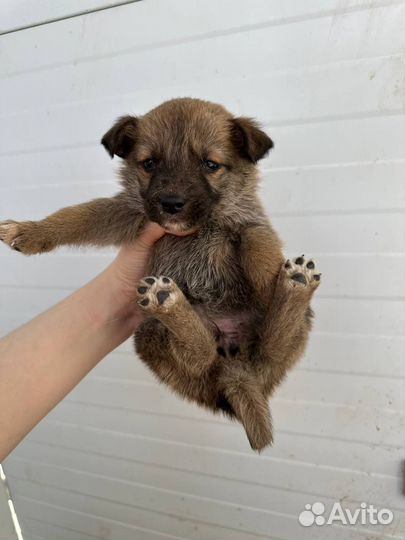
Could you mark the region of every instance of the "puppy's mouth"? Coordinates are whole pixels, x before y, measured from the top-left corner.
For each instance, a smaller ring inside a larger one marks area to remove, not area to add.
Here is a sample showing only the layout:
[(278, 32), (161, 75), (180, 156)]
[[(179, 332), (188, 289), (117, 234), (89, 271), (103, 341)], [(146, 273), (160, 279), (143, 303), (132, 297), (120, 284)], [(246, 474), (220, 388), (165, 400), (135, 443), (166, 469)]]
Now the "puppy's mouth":
[(185, 235), (192, 233), (204, 226), (209, 218), (212, 205), (207, 204), (203, 201), (195, 200), (190, 201), (177, 208), (177, 201), (168, 201), (163, 204), (159, 201), (145, 199), (145, 213), (151, 221), (156, 222), (170, 234)]
[(176, 220), (172, 220), (163, 220), (160, 224), (167, 232), (176, 235), (186, 235), (194, 233), (198, 228), (195, 226), (191, 226), (184, 221)]
[(168, 212), (165, 212), (155, 205), (150, 205), (146, 204), (145, 206), (146, 214), (150, 220), (157, 223), (169, 233), (180, 235), (185, 235), (193, 233), (202, 226), (206, 219), (204, 215), (198, 215), (197, 217), (195, 212), (178, 212), (172, 215)]

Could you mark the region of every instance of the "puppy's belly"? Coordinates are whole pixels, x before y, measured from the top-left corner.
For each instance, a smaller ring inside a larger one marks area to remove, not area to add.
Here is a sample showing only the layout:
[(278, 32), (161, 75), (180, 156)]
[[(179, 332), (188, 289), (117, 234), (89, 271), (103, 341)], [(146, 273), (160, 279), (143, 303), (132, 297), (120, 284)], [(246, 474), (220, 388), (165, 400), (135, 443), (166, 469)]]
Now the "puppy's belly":
[(252, 329), (255, 318), (254, 314), (250, 311), (238, 311), (222, 315), (210, 314), (202, 304), (194, 307), (201, 317), (211, 329), (218, 344), (228, 356), (229, 351), (231, 356), (235, 354), (242, 343), (251, 337)]

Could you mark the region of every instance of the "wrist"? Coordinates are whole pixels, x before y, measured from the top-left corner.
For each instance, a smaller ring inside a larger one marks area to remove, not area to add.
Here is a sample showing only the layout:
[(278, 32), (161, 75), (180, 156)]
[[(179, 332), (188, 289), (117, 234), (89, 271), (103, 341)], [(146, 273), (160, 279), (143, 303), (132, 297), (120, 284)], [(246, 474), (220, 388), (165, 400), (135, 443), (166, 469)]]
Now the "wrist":
[(136, 325), (139, 314), (135, 300), (135, 290), (131, 291), (123, 286), (122, 282), (117, 274), (116, 270), (112, 265), (81, 289), (77, 292), (82, 296), (82, 304), (87, 313), (90, 323), (96, 333), (103, 333), (118, 341), (117, 345), (129, 337), (133, 332)]

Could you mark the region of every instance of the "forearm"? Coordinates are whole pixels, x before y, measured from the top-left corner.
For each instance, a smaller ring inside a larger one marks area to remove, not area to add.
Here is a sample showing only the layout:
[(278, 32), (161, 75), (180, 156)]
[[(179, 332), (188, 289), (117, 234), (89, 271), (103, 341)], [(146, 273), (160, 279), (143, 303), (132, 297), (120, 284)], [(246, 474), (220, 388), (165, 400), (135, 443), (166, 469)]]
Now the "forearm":
[(72, 390), (97, 363), (132, 334), (142, 317), (135, 301), (137, 283), (144, 274), (154, 242), (165, 233), (159, 226), (153, 224), (148, 226), (135, 243), (123, 247), (111, 265), (91, 282), (55, 306), (0, 340), (0, 462), (47, 413)]
[(1, 398), (0, 419), (0, 462), (32, 428), (104, 357), (128, 337), (133, 330), (133, 323), (127, 313), (109, 313), (106, 307), (113, 304), (109, 297), (113, 292), (108, 283), (108, 269), (85, 287), (0, 341), (0, 394)]

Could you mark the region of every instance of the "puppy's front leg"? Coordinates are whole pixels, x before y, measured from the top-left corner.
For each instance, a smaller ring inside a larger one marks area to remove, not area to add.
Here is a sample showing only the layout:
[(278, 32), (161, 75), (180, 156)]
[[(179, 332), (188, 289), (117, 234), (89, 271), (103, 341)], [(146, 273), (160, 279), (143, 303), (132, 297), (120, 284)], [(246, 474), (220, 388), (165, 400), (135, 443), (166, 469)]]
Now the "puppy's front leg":
[(154, 316), (169, 330), (170, 336), (168, 345), (174, 358), (191, 377), (199, 377), (207, 371), (218, 357), (215, 339), (176, 284), (169, 278), (165, 276), (156, 277), (150, 276), (142, 279), (139, 284), (138, 291), (138, 305), (147, 313)]
[(86, 203), (64, 208), (40, 221), (17, 222), (12, 220), (0, 222), (0, 239), (13, 249), (29, 255), (47, 252), (63, 245), (95, 245), (99, 246), (118, 245), (124, 242), (133, 240), (137, 235), (145, 220), (144, 216), (131, 209), (124, 196), (120, 194), (112, 198), (100, 198)]

